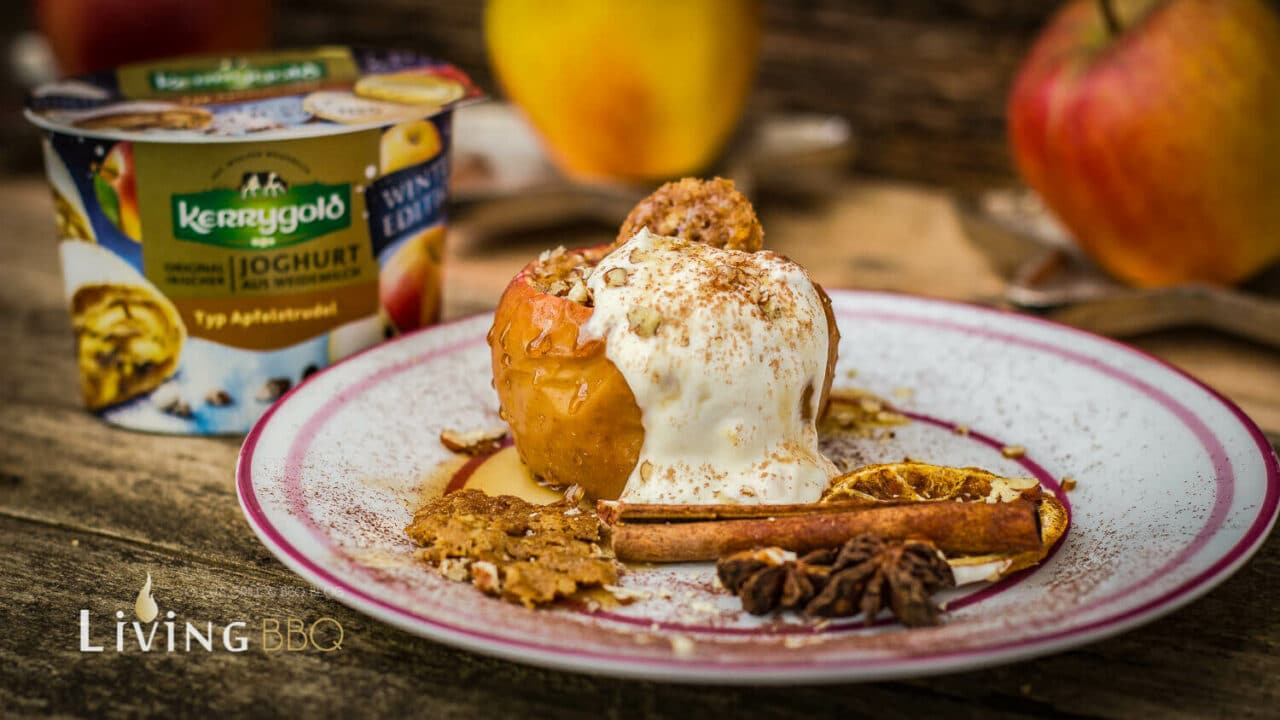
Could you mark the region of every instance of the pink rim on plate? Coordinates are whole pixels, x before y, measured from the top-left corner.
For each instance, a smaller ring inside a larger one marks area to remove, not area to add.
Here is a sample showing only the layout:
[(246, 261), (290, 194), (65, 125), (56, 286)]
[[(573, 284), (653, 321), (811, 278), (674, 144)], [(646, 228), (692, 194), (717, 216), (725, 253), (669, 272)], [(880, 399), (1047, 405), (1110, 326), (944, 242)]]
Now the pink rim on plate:
[[(949, 600), (950, 620), (942, 629), (904, 631), (881, 623), (869, 632), (848, 624), (825, 627), (729, 620), (692, 623), (634, 612), (529, 611), (477, 596), (469, 587), (432, 584), (426, 568), (370, 561), (365, 545), (407, 555), (394, 537), (408, 510), (386, 510), (384, 489), (367, 484), (385, 458), (399, 457), (399, 475), (431, 469), (415, 465), (414, 453), (427, 453), (441, 427), (458, 427), (449, 407), (474, 419), (490, 411), (485, 318), (471, 318), (419, 332), (362, 353), (317, 374), (279, 401), (247, 436), (237, 464), (237, 489), (245, 516), (258, 537), (289, 568), (357, 610), (416, 634), (481, 653), (567, 670), (684, 682), (751, 683), (882, 679), (961, 670), (1050, 653), (1107, 637), (1159, 617), (1199, 597), (1234, 572), (1256, 551), (1274, 524), (1280, 496), (1280, 471), (1274, 452), (1260, 430), (1231, 401), (1172, 366), (1120, 343), (1044, 320), (975, 306), (883, 293), (836, 291), (831, 293), (843, 335), (840, 374), (885, 395), (899, 382), (917, 390), (903, 408), (927, 436), (916, 441), (953, 461), (1024, 470), (1056, 491), (1055, 478), (1077, 473), (1081, 488), (1065, 499), (1074, 502), (1072, 531), (1041, 567)], [(1027, 458), (1002, 461), (998, 446), (1026, 437)], [(977, 420), (962, 447), (948, 426)], [(416, 401), (403, 414), (395, 409), (407, 395)]]

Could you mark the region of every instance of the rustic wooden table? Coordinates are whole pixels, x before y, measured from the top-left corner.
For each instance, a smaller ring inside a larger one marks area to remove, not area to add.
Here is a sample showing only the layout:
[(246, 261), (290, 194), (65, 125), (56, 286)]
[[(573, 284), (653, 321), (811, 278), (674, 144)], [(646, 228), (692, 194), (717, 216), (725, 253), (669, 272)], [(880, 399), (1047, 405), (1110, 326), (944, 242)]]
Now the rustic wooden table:
[[(80, 408), (46, 189), (36, 180), (0, 181), (0, 367), (0, 715), (122, 716), (187, 714), (410, 715), (449, 717), (793, 716), (808, 715), (994, 717), (1275, 716), (1280, 698), (1280, 616), (1271, 607), (1280, 597), (1280, 540), (1269, 541), (1246, 567), (1209, 595), (1147, 627), (1070, 652), (993, 669), (911, 681), (823, 687), (707, 688), (615, 680), (534, 669), (456, 650), (391, 629), (314, 592), (268, 553), (241, 518), (232, 481), (238, 439), (163, 437), (107, 427)], [(1002, 284), (964, 239), (945, 195), (912, 187), (850, 180), (820, 206), (765, 208), (770, 244), (813, 268), (818, 280), (830, 286), (887, 288), (980, 302), (996, 301)], [(221, 625), (236, 619), (333, 617), (343, 625), (346, 640), (337, 652), (80, 653), (78, 614), (87, 609), (109, 639), (112, 613), (130, 608), (146, 573), (152, 573), (160, 605)], [(1240, 403), (1275, 440), (1280, 434), (1280, 353), (1217, 335), (1189, 330), (1142, 337), (1134, 343), (1198, 375)], [(537, 246), (604, 239), (606, 229), (584, 228), (488, 250), (462, 226), (453, 245), (447, 313), (454, 316), (490, 308), (506, 279)]]

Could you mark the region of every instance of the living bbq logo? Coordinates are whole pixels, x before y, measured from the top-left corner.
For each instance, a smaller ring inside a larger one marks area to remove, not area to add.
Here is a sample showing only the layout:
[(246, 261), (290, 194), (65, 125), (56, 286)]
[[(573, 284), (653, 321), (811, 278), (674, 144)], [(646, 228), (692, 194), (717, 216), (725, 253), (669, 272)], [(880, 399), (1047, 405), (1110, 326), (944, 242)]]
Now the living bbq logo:
[(105, 632), (100, 623), (95, 623), (89, 610), (79, 610), (79, 650), (83, 653), (153, 653), (227, 652), (242, 653), (255, 650), (267, 653), (312, 651), (333, 652), (340, 649), (345, 638), (344, 629), (338, 620), (326, 616), (310, 621), (294, 617), (264, 617), (257, 620), (235, 620), (218, 626), (212, 621), (186, 620), (171, 609), (162, 613), (153, 592), (152, 578), (149, 572), (134, 604), (133, 613), (136, 620), (129, 621), (124, 610), (114, 611), (114, 622), (106, 625), (112, 629)]
[(349, 227), (351, 223), (351, 185), (315, 183), (291, 186), (274, 171), (244, 172), (239, 186), (171, 196), (172, 226), (173, 236), (177, 239), (214, 245), (232, 249), (272, 249), (296, 244)]

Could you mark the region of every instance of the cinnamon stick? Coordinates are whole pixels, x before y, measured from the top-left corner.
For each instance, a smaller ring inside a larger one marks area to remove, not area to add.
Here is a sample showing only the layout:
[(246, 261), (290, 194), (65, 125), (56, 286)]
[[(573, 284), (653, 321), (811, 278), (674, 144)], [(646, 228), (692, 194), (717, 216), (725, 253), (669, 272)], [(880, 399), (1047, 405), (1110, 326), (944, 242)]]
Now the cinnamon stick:
[(793, 516), (845, 511), (867, 507), (878, 507), (920, 501), (889, 501), (848, 499), (830, 503), (770, 504), (749, 505), (739, 504), (668, 504), (628, 503), (620, 501), (602, 500), (597, 501), (597, 514), (605, 523), (612, 524), (619, 522), (685, 522), (701, 520), (728, 520)]
[(955, 502), (933, 502), (850, 508), (838, 511), (728, 520), (702, 520), (687, 522), (618, 522), (612, 525), (613, 550), (619, 560), (637, 562), (680, 562), (713, 560), (727, 554), (756, 547), (775, 546), (800, 553), (839, 545), (858, 533), (870, 533), (889, 539), (921, 538), (930, 541), (947, 554), (1017, 553), (1041, 548), (1038, 511), (1034, 502), (1021, 499), (1005, 503)]

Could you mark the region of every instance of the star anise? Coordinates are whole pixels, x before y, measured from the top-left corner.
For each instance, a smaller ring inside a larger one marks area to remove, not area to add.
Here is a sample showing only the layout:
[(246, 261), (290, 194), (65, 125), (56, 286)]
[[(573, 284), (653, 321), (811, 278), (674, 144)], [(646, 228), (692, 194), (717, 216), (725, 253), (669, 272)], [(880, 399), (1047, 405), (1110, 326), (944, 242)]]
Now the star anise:
[(932, 599), (934, 592), (955, 585), (949, 564), (931, 543), (918, 540), (890, 541), (871, 535), (858, 535), (840, 547), (812, 551), (801, 557), (778, 548), (764, 548), (740, 552), (721, 558), (716, 567), (723, 586), (740, 597), (744, 609), (755, 615), (791, 610), (815, 617), (845, 617), (862, 613), (865, 624), (870, 625), (881, 609), (887, 607), (900, 622), (910, 627), (939, 624), (939, 609)]

